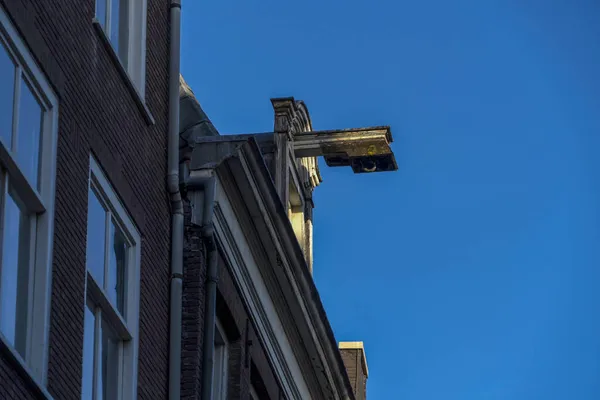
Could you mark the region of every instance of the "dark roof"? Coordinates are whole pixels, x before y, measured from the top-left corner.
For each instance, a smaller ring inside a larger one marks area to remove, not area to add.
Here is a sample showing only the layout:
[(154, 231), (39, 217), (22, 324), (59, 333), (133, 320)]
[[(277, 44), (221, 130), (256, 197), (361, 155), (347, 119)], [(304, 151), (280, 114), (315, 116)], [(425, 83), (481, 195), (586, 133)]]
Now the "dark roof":
[(201, 107), (191, 88), (189, 87), (181, 75), (180, 76), (180, 88), (179, 92), (180, 102), (180, 137), (186, 141), (193, 134), (194, 137), (219, 136), (218, 132), (206, 114)]

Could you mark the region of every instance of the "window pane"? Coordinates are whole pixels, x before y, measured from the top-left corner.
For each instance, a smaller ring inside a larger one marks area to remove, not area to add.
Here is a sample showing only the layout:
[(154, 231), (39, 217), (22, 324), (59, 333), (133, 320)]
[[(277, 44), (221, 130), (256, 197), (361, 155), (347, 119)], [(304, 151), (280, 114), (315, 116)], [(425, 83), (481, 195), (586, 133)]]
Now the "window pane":
[(109, 261), (107, 290), (110, 301), (114, 304), (122, 315), (124, 315), (125, 299), (125, 290), (127, 271), (127, 258), (129, 247), (126, 242), (125, 236), (119, 227), (115, 225), (114, 221), (111, 221), (110, 228), (110, 236)]
[(105, 258), (106, 212), (93, 190), (90, 188), (88, 194), (88, 213), (87, 236), (87, 268), (95, 279), (100, 287), (104, 287), (104, 264)]
[(93, 400), (93, 383), (94, 361), (94, 355), (95, 315), (88, 305), (85, 307), (84, 326), (83, 359), (82, 384), (82, 400)]
[(220, 391), (221, 378), (221, 374), (222, 362), (221, 364), (223, 346), (215, 344), (214, 353), (214, 361), (212, 381), (213, 382), (212, 397), (213, 400), (217, 400), (221, 398)]
[(127, 58), (128, 38), (128, 15), (129, 15), (128, 11), (129, 1), (125, 0), (111, 0), (110, 35), (111, 42), (123, 65), (127, 68), (128, 62)]
[(106, 26), (106, 11), (107, 5), (106, 0), (96, 0), (96, 18), (100, 23), (103, 28), (107, 27)]
[(21, 87), (19, 105), (19, 125), (17, 140), (17, 159), (22, 171), (32, 184), (32, 186), (37, 188), (40, 145), (43, 110), (38, 101), (35, 97), (28, 83), (21, 76)]
[(7, 51), (4, 45), (0, 44), (0, 138), (8, 148), (12, 148), (12, 133), (13, 111), (14, 89), (15, 71), (15, 67), (13, 62), (9, 56)]
[(107, 322), (102, 320), (102, 328), (101, 353), (100, 367), (101, 375), (98, 382), (98, 399), (113, 400), (118, 398), (119, 378), (119, 372), (121, 365), (121, 360), (119, 348), (120, 341)]
[(31, 225), (31, 217), (25, 213), (18, 198), (14, 194), (9, 192), (5, 199), (2, 253), (2, 262), (0, 288), (0, 328), (4, 335), (23, 357), (26, 357), (26, 351), (29, 282)]
[(214, 350), (213, 384), (212, 398), (216, 400), (226, 399), (227, 371), (227, 352), (225, 343), (218, 343), (216, 340)]
[(121, 0), (106, 0), (111, 1), (111, 5), (110, 38), (111, 42), (114, 48), (116, 53), (120, 56), (119, 51), (119, 37), (120, 29), (119, 31), (120, 13), (120, 6)]

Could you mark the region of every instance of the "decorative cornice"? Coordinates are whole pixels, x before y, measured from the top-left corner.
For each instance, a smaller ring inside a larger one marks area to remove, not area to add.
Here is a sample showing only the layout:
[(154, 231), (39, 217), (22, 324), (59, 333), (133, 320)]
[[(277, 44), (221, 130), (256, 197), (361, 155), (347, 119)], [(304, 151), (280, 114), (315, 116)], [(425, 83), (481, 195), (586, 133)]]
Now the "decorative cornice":
[[(214, 168), (225, 196), (235, 215), (217, 225), (239, 224), (235, 234), (217, 227), (217, 237), (227, 245), (232, 273), (239, 287), (243, 289), (242, 295), (252, 306), (259, 331), (264, 331), (262, 338), (277, 375), (286, 388), (286, 398), (304, 400), (307, 389), (310, 393), (309, 398), (344, 399), (353, 398), (350, 384), (337, 345), (301, 248), (264, 162), (257, 140), (253, 137), (248, 136), (238, 141), (224, 137), (202, 138), (203, 143), (201, 147), (194, 146), (192, 161), (188, 166), (192, 169)], [(267, 303), (271, 303), (280, 319), (277, 324), (279, 332), (274, 332), (252, 279), (259, 279), (269, 294)], [(260, 272), (260, 276), (249, 276), (247, 261), (244, 257), (252, 258)], [(285, 346), (291, 346), (284, 355), (280, 342), (282, 329), (285, 334)], [(238, 241), (244, 241), (243, 246), (247, 246), (243, 258), (238, 248)], [(300, 373), (305, 389), (300, 390), (296, 381)]]
[[(255, 221), (267, 222), (268, 238), (262, 237), (261, 240), (265, 240), (279, 252), (282, 264), (277, 270), (279, 286), (286, 296), (292, 312), (299, 312), (293, 316), (296, 321), (305, 321), (310, 328), (310, 335), (302, 339), (305, 345), (312, 347), (316, 353), (313, 357), (313, 370), (322, 381), (321, 390), (325, 390), (322, 395), (328, 397), (346, 399), (352, 396), (351, 387), (331, 328), (302, 251), (288, 219), (286, 211), (280, 201), (274, 186), (266, 169), (256, 143), (252, 139), (240, 148), (240, 155), (234, 160), (242, 164), (246, 176), (244, 180), (250, 180), (254, 199), (258, 202), (261, 208), (260, 216), (254, 217)], [(301, 323), (295, 326), (300, 331), (304, 329), (305, 324)]]
[(300, 308), (298, 300), (293, 291), (288, 289), (289, 285), (281, 283), (288, 281), (284, 262), (280, 254), (281, 249), (275, 244), (269, 241), (270, 235), (265, 226), (261, 224), (266, 218), (265, 211), (259, 204), (251, 187), (251, 177), (244, 171), (241, 160), (243, 156), (239, 154), (218, 170), (219, 181), (235, 214), (236, 223), (240, 226), (255, 263), (261, 272), (261, 277), (269, 291), (269, 295), (275, 306), (285, 334), (291, 345), (291, 350), (294, 354), (294, 358), (301, 368), (303, 377), (311, 391), (318, 391), (309, 398), (321, 398), (319, 392), (322, 385), (313, 364), (314, 356), (311, 362), (311, 350), (306, 347), (306, 336), (302, 336), (300, 332), (312, 329), (310, 323), (303, 324), (299, 321), (306, 321)]

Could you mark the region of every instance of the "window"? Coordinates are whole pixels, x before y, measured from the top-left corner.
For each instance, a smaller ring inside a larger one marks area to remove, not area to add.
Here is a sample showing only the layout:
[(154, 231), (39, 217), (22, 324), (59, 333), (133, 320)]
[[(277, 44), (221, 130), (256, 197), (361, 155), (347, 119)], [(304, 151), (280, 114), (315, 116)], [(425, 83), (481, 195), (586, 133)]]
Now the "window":
[(140, 236), (95, 160), (91, 158), (90, 183), (88, 193), (88, 210), (86, 272), (86, 300), (84, 326), (82, 399), (99, 400), (103, 399), (118, 400), (130, 400), (136, 398), (137, 354), (137, 336), (139, 317), (139, 298)]
[(147, 5), (146, 0), (96, 0), (96, 12), (95, 17), (106, 35), (120, 61), (143, 98), (145, 89), (146, 22), (146, 13)]
[(53, 224), (58, 102), (56, 96), (5, 13), (0, 6), (0, 337), (36, 381), (43, 385), (45, 381), (48, 347), (48, 329), (50, 298)]
[(228, 347), (228, 343), (223, 329), (220, 323), (216, 320), (215, 333), (214, 355), (213, 378), (213, 387), (212, 400), (226, 400), (227, 384), (227, 375)]

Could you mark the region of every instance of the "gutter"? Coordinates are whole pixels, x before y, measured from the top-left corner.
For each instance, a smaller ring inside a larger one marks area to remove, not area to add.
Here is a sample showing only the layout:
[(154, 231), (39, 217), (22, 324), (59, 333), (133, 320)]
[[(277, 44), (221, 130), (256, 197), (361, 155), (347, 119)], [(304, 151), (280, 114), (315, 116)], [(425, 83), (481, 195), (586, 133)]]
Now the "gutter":
[(183, 255), (184, 216), (182, 199), (179, 184), (179, 87), (180, 65), (180, 40), (181, 0), (170, 0), (170, 38), (169, 61), (168, 136), (168, 160), (167, 185), (171, 206), (171, 258), (170, 299), (169, 357), (169, 400), (179, 400), (181, 396), (181, 346)]

